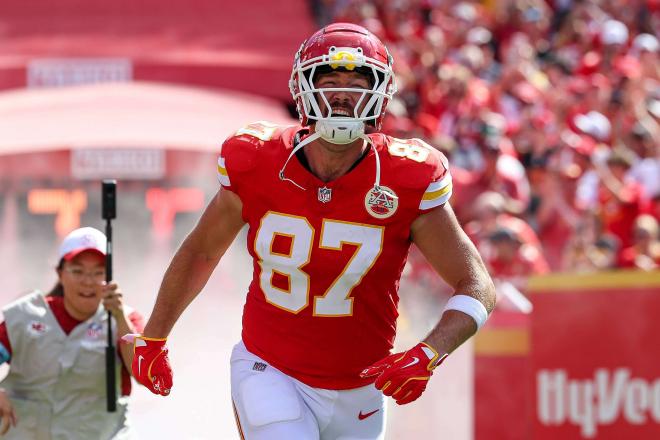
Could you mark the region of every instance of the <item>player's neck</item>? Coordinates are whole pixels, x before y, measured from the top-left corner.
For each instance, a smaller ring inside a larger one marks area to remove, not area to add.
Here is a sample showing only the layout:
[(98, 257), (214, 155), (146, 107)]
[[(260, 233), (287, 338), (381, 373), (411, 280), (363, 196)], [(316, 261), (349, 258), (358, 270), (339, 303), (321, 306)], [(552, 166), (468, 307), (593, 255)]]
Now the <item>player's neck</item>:
[(365, 141), (359, 139), (349, 144), (341, 145), (330, 143), (321, 139), (319, 139), (304, 147), (304, 153), (307, 159), (311, 172), (317, 177), (324, 182), (330, 182), (346, 174), (363, 155), (368, 146)]

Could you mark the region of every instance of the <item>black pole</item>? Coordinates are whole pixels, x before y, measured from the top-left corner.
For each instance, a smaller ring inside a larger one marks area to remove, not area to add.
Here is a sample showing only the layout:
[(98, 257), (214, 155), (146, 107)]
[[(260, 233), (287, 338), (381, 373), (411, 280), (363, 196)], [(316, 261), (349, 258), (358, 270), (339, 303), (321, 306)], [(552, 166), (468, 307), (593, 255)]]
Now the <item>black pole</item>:
[[(106, 260), (106, 282), (110, 282), (113, 278), (112, 269), (112, 219), (116, 218), (116, 180), (104, 180), (102, 183), (102, 218), (106, 220), (105, 233), (107, 239)], [(112, 329), (112, 317), (110, 312), (108, 311), (107, 321), (108, 325), (108, 335), (106, 351), (106, 380), (107, 402), (107, 412), (116, 412), (117, 395), (116, 384), (116, 351)]]

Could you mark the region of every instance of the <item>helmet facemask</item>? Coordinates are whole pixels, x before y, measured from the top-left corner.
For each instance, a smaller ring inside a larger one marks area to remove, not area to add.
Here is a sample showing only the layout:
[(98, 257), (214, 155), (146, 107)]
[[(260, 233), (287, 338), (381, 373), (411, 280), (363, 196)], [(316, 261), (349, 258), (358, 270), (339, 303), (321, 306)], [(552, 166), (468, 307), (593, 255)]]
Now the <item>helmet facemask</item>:
[[(300, 50), (297, 56), (290, 83), (291, 92), (297, 104), (301, 119), (309, 124), (315, 124), (315, 131), (319, 133), (321, 138), (334, 144), (349, 144), (364, 135), (366, 123), (379, 129), (379, 123), (387, 103), (395, 92), (393, 73), (390, 66), (379, 61), (365, 56), (361, 48), (331, 46), (326, 54), (300, 62)], [(369, 89), (346, 87), (317, 88), (314, 81), (318, 76), (333, 71), (344, 71), (361, 73), (368, 79), (371, 87)], [(359, 96), (350, 116), (333, 113), (329, 93), (346, 92)]]

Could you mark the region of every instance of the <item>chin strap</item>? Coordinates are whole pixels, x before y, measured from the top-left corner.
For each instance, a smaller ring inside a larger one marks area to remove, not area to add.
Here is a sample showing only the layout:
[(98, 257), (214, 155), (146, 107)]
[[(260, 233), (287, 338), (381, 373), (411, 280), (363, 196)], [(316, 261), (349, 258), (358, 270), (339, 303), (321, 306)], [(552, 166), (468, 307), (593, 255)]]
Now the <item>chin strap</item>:
[[(284, 173), (286, 167), (296, 153), (305, 146), (322, 137), (319, 132), (315, 132), (303, 140), (297, 145), (292, 150), (280, 171), (279, 172), (279, 177), (281, 181), (286, 181), (290, 182), (297, 187), (305, 191), (306, 189), (291, 179), (287, 178)], [(373, 187), (375, 191), (382, 192), (395, 199), (398, 199), (398, 196), (380, 186), (380, 182), (381, 168), (379, 155), (375, 145), (367, 135), (363, 134), (357, 138), (363, 139), (372, 149), (374, 151), (376, 163), (376, 168), (375, 181)]]
[(379, 154), (375, 145), (367, 135), (363, 134), (359, 137), (366, 141), (371, 147), (374, 152), (376, 164), (376, 171), (375, 180), (373, 188), (376, 192), (382, 192), (395, 199), (399, 198), (392, 192), (386, 189), (383, 189), (380, 185), (380, 180), (381, 170)]
[(289, 178), (285, 177), (284, 172), (287, 165), (291, 159), (300, 149), (321, 137), (320, 133), (315, 132), (303, 140), (294, 147), (291, 152), (280, 171), (279, 172), (279, 177), (281, 181), (288, 181), (297, 187), (303, 190), (307, 190), (306, 189)]

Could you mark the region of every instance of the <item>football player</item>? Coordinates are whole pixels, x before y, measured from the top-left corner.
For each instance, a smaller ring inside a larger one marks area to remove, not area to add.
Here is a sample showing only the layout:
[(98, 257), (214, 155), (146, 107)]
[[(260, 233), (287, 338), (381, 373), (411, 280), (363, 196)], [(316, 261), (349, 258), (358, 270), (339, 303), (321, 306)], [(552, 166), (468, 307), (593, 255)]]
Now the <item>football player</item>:
[[(167, 395), (172, 387), (172, 373), (167, 355), (166, 339), (180, 315), (198, 294), (242, 226), (248, 224), (248, 249), (255, 269), (244, 309), (242, 339), (235, 347), (231, 358), (231, 392), (240, 433), (247, 439), (380, 439), (384, 438), (386, 395), (400, 404), (410, 403), (422, 394), (435, 368), (484, 323), (495, 302), (494, 288), (479, 255), (459, 225), (448, 202), (453, 190), (446, 157), (419, 139), (396, 139), (378, 132), (387, 106), (396, 89), (390, 54), (380, 40), (361, 26), (339, 23), (325, 27), (309, 38), (297, 52), (289, 85), (300, 116), (301, 126), (282, 127), (260, 121), (242, 128), (223, 143), (217, 166), (221, 188), (171, 261), (162, 283), (154, 309), (142, 336), (133, 335), (135, 350), (134, 372), (139, 381), (156, 394)], [(415, 243), (439, 274), (456, 290), (435, 327), (424, 340), (405, 352), (390, 354), (395, 337), (399, 281), (411, 243)]]

